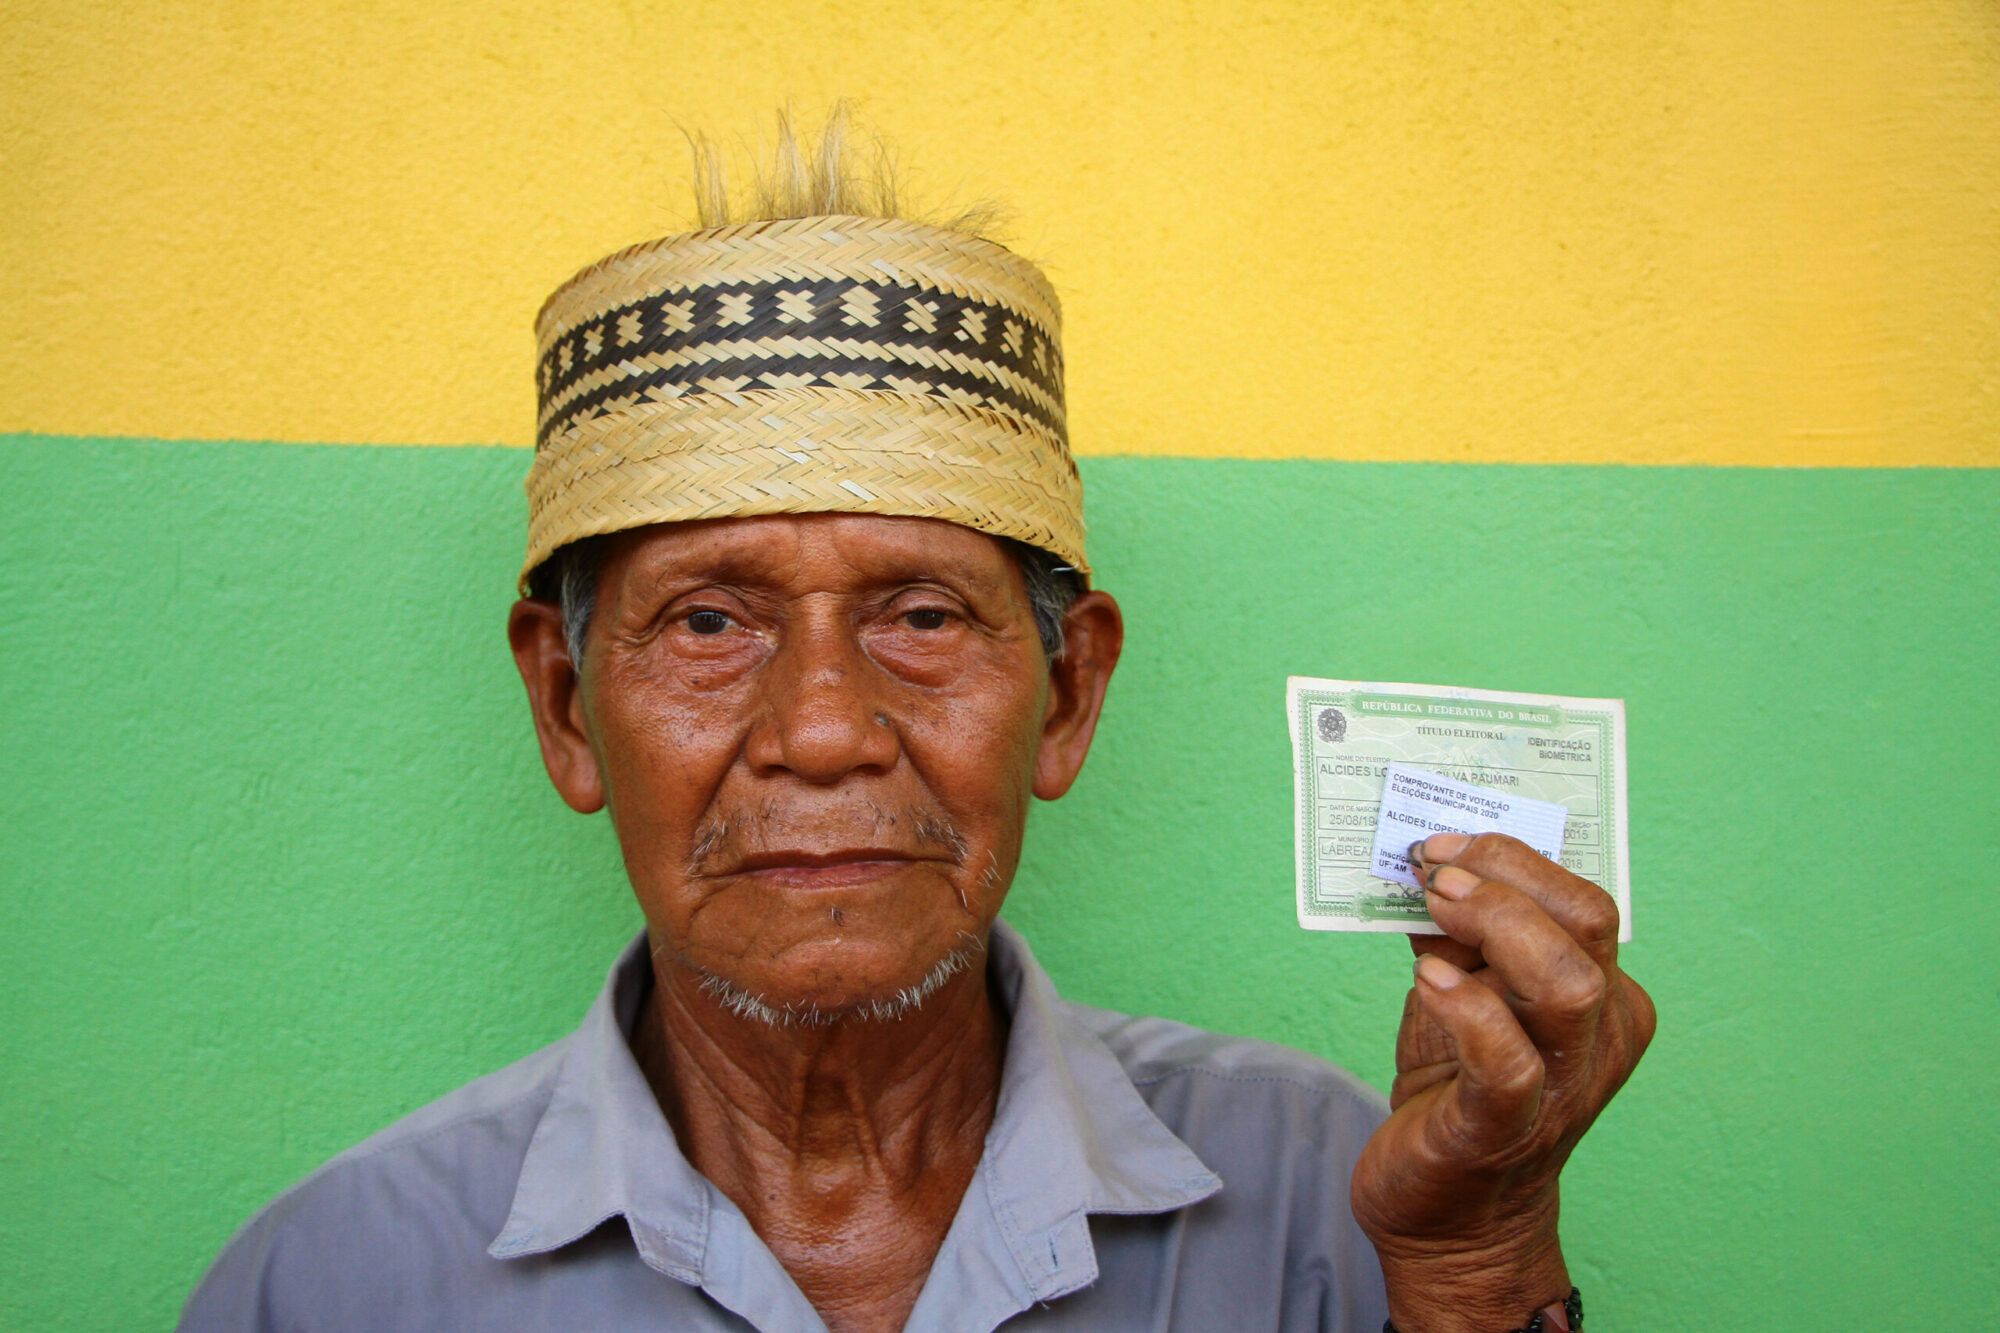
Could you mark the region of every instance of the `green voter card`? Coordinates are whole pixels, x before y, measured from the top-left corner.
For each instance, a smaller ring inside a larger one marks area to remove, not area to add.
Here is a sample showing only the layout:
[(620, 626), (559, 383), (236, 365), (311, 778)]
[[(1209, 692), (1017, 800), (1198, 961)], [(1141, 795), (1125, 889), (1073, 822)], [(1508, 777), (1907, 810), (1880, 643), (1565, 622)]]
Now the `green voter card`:
[[(1468, 688), (1291, 677), (1286, 692), (1294, 762), (1297, 919), (1307, 929), (1437, 934), (1419, 889), (1392, 857), (1377, 857), (1377, 841), (1395, 839), (1405, 827), (1525, 833), (1508, 820), (1559, 833), (1561, 865), (1610, 892), (1620, 911), (1620, 941), (1631, 939), (1624, 701), (1513, 693)], [(1399, 781), (1385, 820), (1384, 795), (1392, 764), (1419, 779)], [(1522, 838), (1547, 853), (1556, 847), (1531, 834)], [(1559, 806), (1566, 816), (1555, 820), (1542, 802)], [(1489, 791), (1492, 800), (1465, 799)]]

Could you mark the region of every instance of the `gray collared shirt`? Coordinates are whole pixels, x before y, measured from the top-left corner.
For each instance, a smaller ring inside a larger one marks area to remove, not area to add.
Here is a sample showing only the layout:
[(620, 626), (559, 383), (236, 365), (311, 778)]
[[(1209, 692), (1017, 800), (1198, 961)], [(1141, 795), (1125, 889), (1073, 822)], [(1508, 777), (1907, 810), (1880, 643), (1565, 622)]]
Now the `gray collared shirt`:
[[(1374, 1333), (1386, 1316), (1378, 1262), (1348, 1208), (1348, 1180), (1361, 1147), (1385, 1113), (1380, 1095), (1328, 1063), (1285, 1048), (1063, 1002), (1019, 936), (1002, 923), (994, 931), (989, 965), (1011, 1022), (996, 1113), (982, 1158), (907, 1324), (908, 1333), (983, 1333), (987, 1330), (1333, 1330)], [(260, 1212), (232, 1239), (188, 1301), (181, 1330), (313, 1330), (716, 1330), (823, 1333), (824, 1324), (739, 1210), (683, 1157), (627, 1043), (650, 979), (643, 936), (622, 954), (578, 1032), (447, 1096), (333, 1159)]]

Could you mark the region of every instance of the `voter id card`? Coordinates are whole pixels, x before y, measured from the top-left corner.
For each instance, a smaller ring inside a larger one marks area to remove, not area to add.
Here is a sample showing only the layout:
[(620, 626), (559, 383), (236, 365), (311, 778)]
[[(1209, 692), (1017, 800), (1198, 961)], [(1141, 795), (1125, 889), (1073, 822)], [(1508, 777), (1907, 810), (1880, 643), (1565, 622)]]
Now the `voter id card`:
[(1612, 894), (1620, 911), (1620, 941), (1631, 939), (1624, 701), (1488, 691), (1469, 688), (1291, 677), (1286, 686), (1294, 765), (1297, 920), (1306, 929), (1438, 934), (1403, 855), (1410, 842), (1437, 831), (1510, 833)]

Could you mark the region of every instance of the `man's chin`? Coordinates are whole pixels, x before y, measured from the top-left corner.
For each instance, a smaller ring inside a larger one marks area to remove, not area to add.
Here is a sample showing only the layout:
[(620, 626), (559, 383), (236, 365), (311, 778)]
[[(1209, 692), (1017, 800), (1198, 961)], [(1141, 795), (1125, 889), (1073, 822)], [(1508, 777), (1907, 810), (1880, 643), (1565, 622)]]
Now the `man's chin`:
[(886, 1022), (908, 1017), (928, 1003), (954, 979), (984, 963), (984, 941), (967, 930), (923, 950), (912, 949), (909, 940), (873, 941), (850, 932), (795, 942), (753, 972), (735, 968), (700, 971), (703, 991), (739, 1018), (779, 1027), (826, 1027), (850, 1020)]

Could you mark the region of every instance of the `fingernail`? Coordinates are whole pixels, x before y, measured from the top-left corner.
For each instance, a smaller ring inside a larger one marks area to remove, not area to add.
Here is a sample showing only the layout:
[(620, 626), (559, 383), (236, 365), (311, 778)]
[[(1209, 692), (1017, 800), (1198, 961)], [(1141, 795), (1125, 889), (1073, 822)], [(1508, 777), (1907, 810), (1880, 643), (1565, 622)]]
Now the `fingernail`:
[(1434, 955), (1425, 954), (1418, 957), (1415, 964), (1416, 975), (1423, 981), (1440, 990), (1448, 990), (1456, 986), (1463, 980), (1464, 974), (1453, 965)]
[(1460, 867), (1447, 865), (1435, 870), (1429, 882), (1430, 890), (1445, 898), (1456, 901), (1461, 900), (1470, 894), (1480, 881), (1478, 876)]
[(1436, 863), (1451, 861), (1472, 842), (1471, 836), (1458, 833), (1441, 833), (1432, 835), (1423, 842), (1423, 860)]
[(1420, 839), (1411, 843), (1406, 852), (1406, 857), (1413, 867), (1424, 863), (1425, 859), (1424, 851), (1425, 839)]
[(1543, 1318), (1545, 1328), (1559, 1330), (1563, 1333), (1571, 1333), (1571, 1327), (1566, 1310), (1560, 1301), (1545, 1307), (1540, 1313)]

